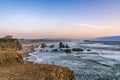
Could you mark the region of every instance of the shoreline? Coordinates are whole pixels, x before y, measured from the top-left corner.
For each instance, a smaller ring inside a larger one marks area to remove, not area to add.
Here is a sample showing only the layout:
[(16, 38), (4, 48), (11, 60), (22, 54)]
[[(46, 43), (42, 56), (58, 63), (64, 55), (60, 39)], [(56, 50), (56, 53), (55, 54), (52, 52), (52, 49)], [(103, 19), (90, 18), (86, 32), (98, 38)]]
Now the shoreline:
[[(23, 50), (22, 48), (21, 53), (22, 57), (26, 57), (30, 55), (28, 54), (31, 53), (35, 51), (35, 47), (36, 48), (42, 43), (31, 43), (27, 44), (23, 43), (22, 46)], [(23, 60), (25, 64), (33, 64), (33, 62)]]
[(23, 48), (21, 51), (23, 57), (29, 56), (29, 53), (31, 53), (35, 51), (34, 49), (38, 47), (41, 43), (30, 43), (28, 44), (22, 44), (22, 48)]
[[(42, 64), (33, 64), (33, 62), (30, 62), (23, 60), (23, 57), (27, 56), (31, 56), (28, 54), (34, 52), (36, 47), (37, 47), (42, 43), (31, 43), (27, 44), (25, 43), (20, 45), (22, 45), (22, 50), (20, 50), (20, 51), (13, 48), (14, 49), (6, 49), (8, 48), (1, 49), (0, 54), (0, 62), (1, 60), (0, 64), (1, 68), (0, 66), (0, 80), (9, 80), (7, 79), (12, 80), (10, 79), (15, 80), (39, 80), (37, 79), (42, 80), (50, 80), (48, 79), (55, 80), (75, 80), (74, 73), (75, 72), (66, 67), (56, 65)], [(12, 44), (14, 44), (13, 42)]]
[(31, 53), (35, 51), (34, 49), (41, 45), (43, 43), (47, 44), (48, 43), (55, 43), (53, 42), (39, 42), (37, 43), (32, 42), (28, 43), (21, 43), (23, 49), (21, 51), (23, 57), (29, 56), (29, 53)]

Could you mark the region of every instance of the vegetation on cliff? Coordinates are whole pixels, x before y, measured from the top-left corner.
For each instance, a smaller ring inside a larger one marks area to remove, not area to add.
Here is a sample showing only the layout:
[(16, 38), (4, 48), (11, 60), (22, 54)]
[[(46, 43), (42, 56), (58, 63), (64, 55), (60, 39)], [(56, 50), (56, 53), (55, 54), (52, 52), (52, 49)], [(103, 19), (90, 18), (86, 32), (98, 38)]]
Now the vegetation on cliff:
[(61, 67), (56, 65), (38, 64), (24, 64), (23, 61), (21, 54), (18, 53), (11, 49), (1, 49), (0, 52), (0, 80), (74, 80), (74, 72), (69, 69), (65, 67)]
[(21, 64), (25, 63), (23, 61), (22, 55), (19, 53), (18, 53), (13, 49), (0, 49), (0, 65), (10, 65), (14, 64), (18, 63), (16, 64), (21, 63), (19, 64), (23, 63)]
[(19, 65), (20, 64), (12, 66), (6, 67), (7, 66), (3, 67), (0, 67), (0, 80), (74, 80), (74, 78), (73, 71), (72, 71), (67, 68), (62, 67), (53, 65), (41, 64), (33, 64), (35, 65), (31, 64), (23, 64)]
[(13, 39), (9, 38), (0, 38), (0, 48), (3, 48), (1, 49), (6, 48), (18, 50), (21, 50), (22, 48), (22, 47), (18, 39), (15, 39), (11, 38)]

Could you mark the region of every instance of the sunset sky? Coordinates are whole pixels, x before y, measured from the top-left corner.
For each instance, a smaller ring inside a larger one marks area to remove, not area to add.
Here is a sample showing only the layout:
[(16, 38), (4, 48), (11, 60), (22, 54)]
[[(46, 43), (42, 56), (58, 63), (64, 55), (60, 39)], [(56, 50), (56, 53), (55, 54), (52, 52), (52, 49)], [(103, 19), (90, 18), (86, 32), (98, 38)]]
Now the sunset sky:
[(12, 35), (18, 38), (65, 38), (82, 39), (98, 37), (107, 36), (120, 35), (120, 0), (0, 0), (0, 37), (4, 36), (5, 35)]

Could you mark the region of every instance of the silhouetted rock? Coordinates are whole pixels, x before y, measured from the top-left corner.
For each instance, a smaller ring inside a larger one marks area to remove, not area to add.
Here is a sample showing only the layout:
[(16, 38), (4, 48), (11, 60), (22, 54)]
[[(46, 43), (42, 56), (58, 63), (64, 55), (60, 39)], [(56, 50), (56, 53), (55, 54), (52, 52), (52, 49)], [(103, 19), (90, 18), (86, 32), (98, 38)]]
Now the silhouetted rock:
[(76, 57), (81, 58), (80, 56), (76, 56)]
[(90, 40), (84, 40), (84, 42), (90, 42)]
[(42, 50), (43, 49), (39, 50), (42, 51)]
[(59, 48), (65, 48), (66, 47), (61, 41), (59, 44)]
[(41, 45), (41, 48), (45, 48), (46, 46), (45, 42), (44, 44), (43, 42)]
[(89, 49), (87, 49), (87, 51), (92, 51)]
[(67, 53), (71, 53), (71, 49), (65, 49), (64, 52)]
[(72, 51), (85, 51), (83, 49), (79, 48), (73, 48)]
[(52, 52), (58, 52), (58, 49), (53, 49)]
[(45, 51), (48, 52), (48, 50)]
[(66, 48), (71, 48), (67, 45), (69, 44), (66, 44)]

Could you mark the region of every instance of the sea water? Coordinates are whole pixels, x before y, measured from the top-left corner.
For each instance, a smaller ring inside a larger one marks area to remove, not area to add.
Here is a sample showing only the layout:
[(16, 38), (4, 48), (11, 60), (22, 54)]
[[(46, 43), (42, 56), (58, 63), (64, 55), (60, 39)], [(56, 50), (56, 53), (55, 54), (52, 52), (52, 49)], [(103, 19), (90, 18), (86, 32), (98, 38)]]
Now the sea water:
[[(74, 71), (75, 76), (76, 80), (120, 80), (120, 42), (87, 42), (83, 42), (76, 41), (72, 42), (65, 42), (65, 44), (67, 44), (72, 48), (76, 47), (77, 48), (82, 48), (85, 50), (82, 52), (74, 52), (67, 54), (66, 53), (61, 51), (55, 52), (51, 52), (51, 49), (49, 48), (44, 48), (48, 50), (47, 52), (45, 51), (40, 51), (41, 48), (39, 47), (35, 49), (36, 51), (32, 53), (30, 53), (28, 57), (24, 57), (24, 60), (32, 62), (35, 64), (37, 63), (40, 64), (51, 64), (58, 65), (62, 66), (67, 67)], [(58, 43), (55, 43), (55, 47), (57, 48)]]

